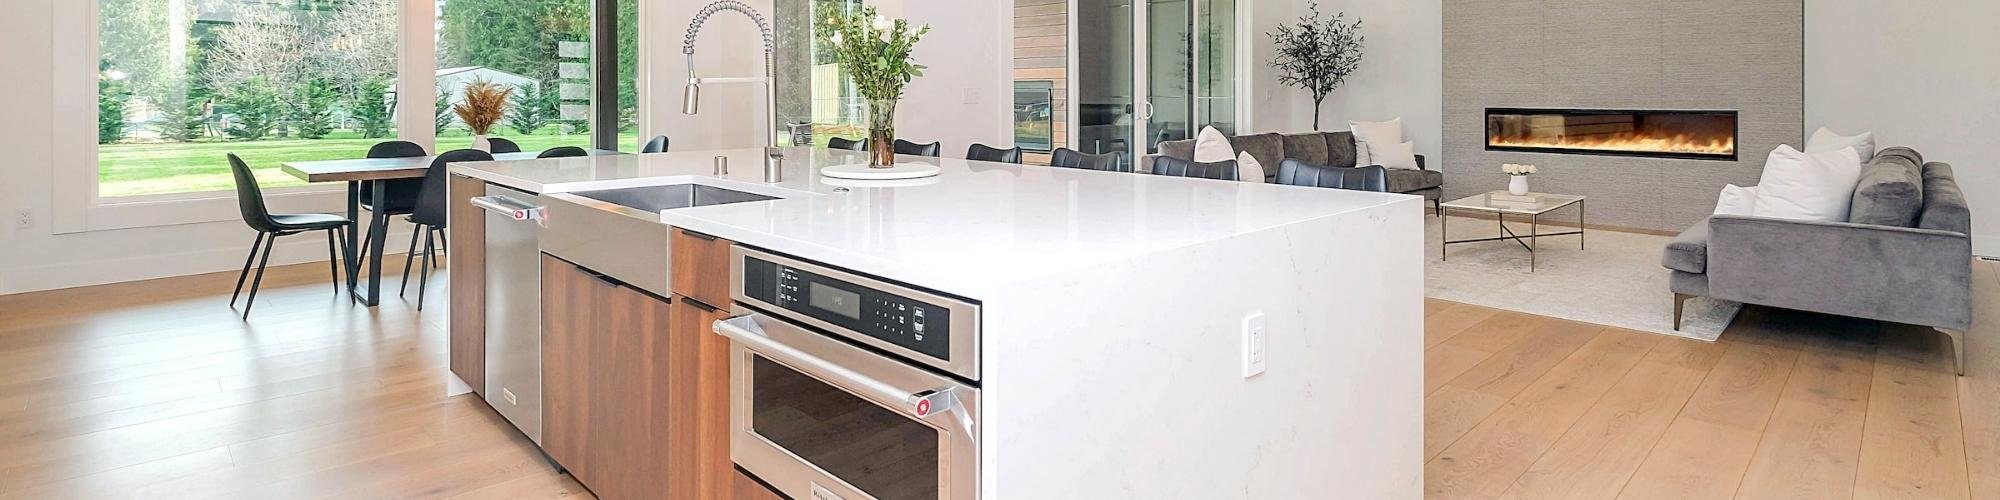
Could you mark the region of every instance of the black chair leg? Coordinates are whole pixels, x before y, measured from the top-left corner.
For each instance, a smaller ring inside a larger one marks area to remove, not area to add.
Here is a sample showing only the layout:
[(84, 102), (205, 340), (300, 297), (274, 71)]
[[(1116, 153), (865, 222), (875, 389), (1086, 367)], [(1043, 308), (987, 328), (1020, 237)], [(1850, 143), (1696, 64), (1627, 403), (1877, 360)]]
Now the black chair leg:
[(426, 250), (425, 255), (429, 262), (429, 267), (434, 268), (438, 267), (437, 258), (436, 254), (442, 249), (441, 239), (443, 234), (437, 229), (430, 226), (424, 226), (426, 231), (426, 238), (427, 244), (430, 248)]
[(239, 274), (239, 278), (235, 286), (230, 304), (233, 308), (241, 293), (242, 287), (247, 277), (252, 264), (255, 260), (262, 245), (267, 233), (259, 232), (253, 241), (253, 247), (250, 251), (245, 263)]
[[(423, 268), (420, 274), (420, 284), (419, 291), (418, 310), (422, 311), (424, 306), (428, 275), (430, 271), (429, 259), (422, 262)], [(425, 250), (427, 254), (432, 251), (433, 245), (430, 233), (427, 231), (425, 237)]]
[(327, 230), (327, 241), (329, 253), (329, 265), (332, 281), (332, 285), (337, 297), (341, 291), (340, 281), (341, 275), (339, 269), (340, 265), (338, 253), (336, 246), (337, 240), (334, 228)]
[[(403, 271), (401, 284), (399, 288), (399, 297), (406, 296), (408, 278), (413, 265), (418, 243), (418, 239), (413, 232), (409, 249), (406, 253), (406, 258), (405, 267)], [(416, 226), (421, 228), (422, 226)]]
[[(339, 246), (344, 252), (348, 245), (347, 230), (343, 228), (332, 230), (339, 240)], [(354, 296), (353, 291), (354, 282), (349, 279), (346, 290), (351, 303), (358, 303), (358, 298)], [(355, 272), (349, 271), (347, 273), (351, 279)], [(345, 261), (342, 259), (342, 266), (345, 267)]]
[(256, 276), (252, 283), (243, 313), (243, 317), (246, 321), (251, 309), (254, 305), (254, 301), (261, 285), (261, 280), (263, 276), (272, 250), (275, 246), (275, 239), (280, 235), (277, 233), (271, 233), (270, 242), (264, 246), (263, 253), (258, 265)]

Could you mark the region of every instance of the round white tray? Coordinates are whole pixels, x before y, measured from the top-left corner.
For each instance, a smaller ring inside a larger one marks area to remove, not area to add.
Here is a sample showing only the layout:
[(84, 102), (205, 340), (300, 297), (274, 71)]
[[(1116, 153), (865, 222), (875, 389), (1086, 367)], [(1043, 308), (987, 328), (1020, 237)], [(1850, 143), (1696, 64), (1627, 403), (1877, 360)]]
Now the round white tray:
[(864, 164), (838, 165), (821, 168), (820, 173), (826, 177), (862, 180), (882, 180), (909, 179), (935, 176), (941, 172), (941, 168), (935, 165), (916, 163), (897, 163), (888, 167), (877, 168)]

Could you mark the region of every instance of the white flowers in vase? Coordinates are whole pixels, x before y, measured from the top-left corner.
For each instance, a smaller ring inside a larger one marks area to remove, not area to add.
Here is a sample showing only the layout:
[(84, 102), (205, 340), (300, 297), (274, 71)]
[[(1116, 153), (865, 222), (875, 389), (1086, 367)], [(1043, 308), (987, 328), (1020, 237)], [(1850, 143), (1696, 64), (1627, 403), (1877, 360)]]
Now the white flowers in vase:
[(1503, 164), (1502, 169), (1503, 173), (1514, 176), (1524, 176), (1534, 174), (1538, 172), (1538, 166), (1527, 164), (1510, 164)]

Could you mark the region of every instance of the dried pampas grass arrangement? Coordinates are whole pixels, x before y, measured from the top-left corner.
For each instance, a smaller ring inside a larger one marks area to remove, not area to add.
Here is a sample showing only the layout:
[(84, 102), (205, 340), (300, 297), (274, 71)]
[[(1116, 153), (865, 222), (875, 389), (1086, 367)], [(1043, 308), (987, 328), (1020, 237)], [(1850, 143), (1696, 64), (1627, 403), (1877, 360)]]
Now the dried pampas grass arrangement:
[(453, 107), (459, 119), (469, 127), (474, 135), (486, 135), (502, 118), (513, 89), (482, 80), (478, 80), (468, 84), (463, 91), (463, 97), (460, 103)]

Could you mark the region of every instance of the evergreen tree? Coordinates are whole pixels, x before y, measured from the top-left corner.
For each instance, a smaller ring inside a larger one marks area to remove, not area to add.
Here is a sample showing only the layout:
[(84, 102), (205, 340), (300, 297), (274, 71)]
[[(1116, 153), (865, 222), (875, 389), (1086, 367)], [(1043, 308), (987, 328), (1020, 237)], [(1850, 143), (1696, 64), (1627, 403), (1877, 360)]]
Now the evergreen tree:
[(389, 88), (387, 81), (377, 78), (368, 80), (361, 85), (359, 92), (350, 108), (352, 115), (358, 122), (363, 137), (372, 139), (386, 137), (393, 125), (392, 105), (388, 101), (387, 95)]
[(538, 84), (514, 85), (513, 101), (509, 109), (507, 119), (509, 126), (523, 135), (531, 135), (545, 127), (556, 112), (555, 107), (560, 103), (555, 98), (560, 96), (555, 92), (543, 91), (549, 84)]
[(117, 142), (125, 138), (125, 118), (126, 106), (130, 93), (120, 81), (100, 75), (98, 97), (98, 138), (100, 144), (109, 144)]
[(315, 79), (300, 87), (299, 94), (293, 101), (291, 121), (297, 126), (299, 137), (307, 139), (320, 139), (333, 131), (332, 106), (337, 94), (325, 80)]
[(281, 123), (284, 112), (284, 105), (274, 87), (262, 78), (252, 78), (233, 87), (223, 95), (221, 105), (229, 116), (229, 124), (226, 133), (233, 138), (248, 140), (264, 139)]
[(452, 104), (451, 100), (452, 94), (449, 89), (439, 88), (439, 92), (434, 103), (434, 116), (435, 128), (434, 133), (440, 134), (453, 123), (455, 119), (452, 110)]

